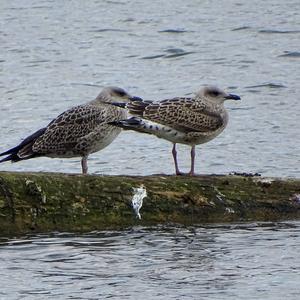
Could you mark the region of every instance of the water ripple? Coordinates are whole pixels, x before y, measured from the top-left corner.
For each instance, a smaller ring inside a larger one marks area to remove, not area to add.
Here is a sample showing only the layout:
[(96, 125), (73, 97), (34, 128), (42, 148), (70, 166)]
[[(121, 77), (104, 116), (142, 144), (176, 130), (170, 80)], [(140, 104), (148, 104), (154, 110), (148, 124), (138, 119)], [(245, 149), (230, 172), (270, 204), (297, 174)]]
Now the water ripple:
[(178, 48), (168, 48), (170, 49), (166, 49), (165, 52), (170, 53), (170, 54), (163, 56), (166, 58), (171, 58), (187, 55), (195, 53), (194, 51), (186, 51), (182, 49)]
[(283, 54), (278, 56), (279, 57), (285, 57), (296, 58), (300, 58), (300, 52), (296, 51), (290, 51), (292, 52), (287, 51)]
[(191, 32), (183, 29), (167, 29), (165, 30), (161, 30), (157, 32), (162, 33), (173, 33), (177, 34), (180, 33), (178, 34), (182, 33)]
[(160, 54), (158, 55), (153, 55), (141, 57), (141, 59), (155, 59), (163, 57), (165, 57), (165, 55), (164, 54)]
[(276, 83), (273, 83), (269, 82), (271, 83), (266, 83), (257, 85), (247, 86), (244, 88), (260, 88), (264, 87), (277, 89), (284, 88), (288, 88), (285, 85)]
[(174, 58), (183, 56), (195, 53), (194, 51), (186, 51), (182, 49), (178, 48), (168, 48), (170, 49), (165, 49), (167, 50), (163, 51), (170, 54), (163, 54), (153, 55), (141, 57), (141, 59), (148, 59), (148, 60), (160, 58)]
[[(205, 84), (213, 84), (222, 87), (236, 87), (234, 92), (243, 96), (242, 103), (226, 103), (230, 113), (230, 122), (224, 133), (211, 142), (197, 147), (196, 171), (200, 173), (227, 173), (233, 170), (254, 172), (262, 172), (262, 176), (300, 176), (299, 168), (294, 167), (299, 160), (300, 140), (294, 137), (298, 135), (297, 114), (299, 87), (299, 67), (295, 62), (299, 57), (299, 25), (296, 21), (299, 1), (293, 0), (287, 6), (284, 1), (272, 0), (251, 2), (234, 0), (222, 5), (217, 2), (198, 1), (133, 1), (117, 0), (74, 2), (63, 1), (59, 7), (51, 0), (16, 1), (2, 0), (0, 14), (5, 26), (1, 27), (0, 86), (2, 94), (0, 117), (0, 124), (2, 129), (0, 151), (13, 147), (20, 139), (38, 128), (66, 109), (94, 98), (102, 87), (110, 85), (123, 87), (131, 93), (149, 99), (163, 99), (192, 93)], [(91, 156), (90, 174), (109, 174), (146, 175), (156, 173), (173, 173), (173, 163), (169, 143), (153, 137), (124, 131), (110, 146)], [(25, 171), (80, 172), (80, 159), (55, 159), (39, 158), (35, 161), (29, 160), (15, 164), (1, 163), (1, 170), (12, 171)], [(190, 158), (185, 147), (180, 145), (180, 166), (185, 170), (189, 168)], [(258, 136), (257, 128), (264, 131), (263, 143)], [(248, 157), (256, 157), (259, 152), (259, 159), (249, 161)], [(285, 100), (289, 105), (274, 105)], [(284, 136), (284, 143), (277, 142)], [(219, 143), (228, 145), (220, 148)], [(252, 108), (251, 113), (244, 106)]]
[(247, 30), (251, 28), (250, 26), (240, 26), (242, 27), (233, 28), (232, 31), (236, 31)]
[(270, 34), (291, 34), (300, 33), (300, 30), (281, 30), (267, 29), (263, 29), (258, 31), (259, 33)]
[[(261, 298), (261, 289), (273, 296), (272, 299), (280, 299), (284, 295), (285, 299), (292, 299), (290, 296), (298, 292), (299, 273), (300, 263), (296, 259), (300, 243), (300, 223), (296, 222), (262, 223), (215, 224), (192, 227), (177, 226), (137, 227), (122, 231), (93, 232), (80, 235), (64, 233), (58, 234), (29, 235), (23, 238), (12, 239), (2, 238), (0, 246), (0, 274), (2, 283), (1, 296), (9, 299), (36, 295), (36, 300), (43, 295), (43, 299), (53, 298), (60, 299), (72, 298), (85, 299), (102, 299), (110, 297), (120, 299), (139, 299), (142, 290), (144, 299), (186, 299), (197, 299), (205, 294), (209, 299), (221, 294), (223, 299), (248, 299)], [(244, 297), (246, 286), (247, 290), (247, 298)]]
[(127, 30), (120, 29), (110, 28), (102, 28), (104, 29), (99, 29), (89, 30), (88, 32), (100, 33), (101, 32), (127, 32)]
[(187, 55), (197, 53), (193, 51), (185, 51), (187, 52), (182, 52), (178, 53), (180, 52), (172, 54), (170, 54), (163, 57), (167, 58), (172, 58), (179, 57)]

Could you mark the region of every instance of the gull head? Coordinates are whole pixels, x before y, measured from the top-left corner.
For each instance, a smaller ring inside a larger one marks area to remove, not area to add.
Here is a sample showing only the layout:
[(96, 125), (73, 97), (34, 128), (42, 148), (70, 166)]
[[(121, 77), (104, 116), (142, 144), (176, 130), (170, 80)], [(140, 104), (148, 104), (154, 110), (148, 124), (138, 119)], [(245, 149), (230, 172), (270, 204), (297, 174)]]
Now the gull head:
[(125, 102), (125, 103), (129, 102), (132, 97), (130, 94), (123, 89), (119, 87), (115, 87), (111, 86), (109, 87), (105, 87), (97, 97), (96, 100), (103, 102)]
[(206, 100), (211, 101), (217, 104), (221, 104), (225, 102), (224, 101), (229, 99), (236, 100), (240, 100), (241, 98), (237, 95), (232, 94), (228, 93), (221, 89), (215, 86), (205, 86), (196, 94), (196, 98), (202, 98)]

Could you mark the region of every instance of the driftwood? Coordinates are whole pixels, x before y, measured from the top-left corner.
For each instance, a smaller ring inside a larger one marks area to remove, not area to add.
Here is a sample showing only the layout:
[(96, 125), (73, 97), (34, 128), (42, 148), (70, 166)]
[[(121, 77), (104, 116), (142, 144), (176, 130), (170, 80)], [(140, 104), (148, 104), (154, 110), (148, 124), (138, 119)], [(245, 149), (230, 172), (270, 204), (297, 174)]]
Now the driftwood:
[[(0, 172), (0, 222), (1, 234), (19, 234), (31, 232), (64, 231), (87, 231), (107, 229), (119, 229), (135, 225), (150, 225), (168, 223), (177, 223), (189, 225), (210, 222), (253, 221), (285, 220), (299, 218), (300, 214), (300, 179), (286, 179), (225, 175), (219, 176), (215, 175), (192, 177), (182, 177), (159, 175), (141, 177), (121, 176), (93, 176), (71, 175), (52, 173), (22, 173)], [(138, 220), (132, 206), (133, 189), (142, 185), (146, 188), (147, 194), (140, 211), (142, 218)]]

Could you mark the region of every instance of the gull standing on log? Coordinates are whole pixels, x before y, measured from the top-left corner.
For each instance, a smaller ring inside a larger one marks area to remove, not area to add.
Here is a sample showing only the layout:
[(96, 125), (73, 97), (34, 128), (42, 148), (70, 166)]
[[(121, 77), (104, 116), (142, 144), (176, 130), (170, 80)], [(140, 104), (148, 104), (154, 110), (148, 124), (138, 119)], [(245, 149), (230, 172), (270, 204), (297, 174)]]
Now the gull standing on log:
[(155, 135), (156, 136), (167, 140), (173, 143), (172, 153), (175, 165), (175, 169), (176, 175), (183, 175), (178, 168), (176, 145), (177, 143), (186, 144), (191, 146), (191, 168), (188, 175), (192, 176), (195, 175), (194, 169), (195, 165), (195, 146), (210, 141), (221, 133), (228, 123), (228, 114), (224, 106), (224, 101), (228, 99), (240, 100), (239, 96), (227, 93), (219, 88), (212, 86), (206, 86), (196, 93), (194, 98), (175, 97), (177, 98), (163, 100), (159, 102), (149, 101), (145, 101), (137, 97), (127, 104), (121, 103), (113, 103), (113, 105), (126, 108), (133, 117), (125, 120), (111, 122), (111, 124), (122, 128)]
[(87, 161), (89, 154), (99, 151), (109, 145), (118, 135), (122, 130), (107, 123), (111, 122), (121, 120), (127, 117), (127, 112), (123, 109), (110, 105), (109, 102), (127, 102), (132, 98), (129, 94), (121, 88), (115, 87), (105, 87), (95, 99), (85, 104), (74, 107), (62, 113), (45, 127), (37, 131), (23, 140), (19, 145), (0, 154), (0, 156), (8, 155), (0, 161), (1, 162), (9, 161), (16, 162), (37, 157), (45, 156), (53, 158), (62, 158), (81, 157), (82, 173), (86, 175), (88, 170)]

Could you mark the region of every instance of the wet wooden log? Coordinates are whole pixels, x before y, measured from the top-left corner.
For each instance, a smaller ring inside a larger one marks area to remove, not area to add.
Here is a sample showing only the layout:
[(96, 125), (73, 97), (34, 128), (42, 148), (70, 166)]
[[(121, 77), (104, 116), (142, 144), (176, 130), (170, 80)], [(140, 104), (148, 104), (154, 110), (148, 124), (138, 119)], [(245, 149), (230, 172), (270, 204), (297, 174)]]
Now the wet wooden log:
[[(286, 179), (238, 176), (227, 175), (221, 176), (214, 175), (193, 177), (181, 177), (160, 175), (146, 176), (93, 176), (71, 175), (52, 173), (24, 173), (0, 172), (0, 226), (2, 234), (20, 234), (29, 232), (66, 231), (86, 231), (123, 228), (134, 225), (149, 225), (167, 223), (194, 224), (212, 222), (285, 220), (299, 218), (300, 214), (300, 179)], [(132, 208), (133, 189), (144, 184), (148, 196), (144, 200), (141, 210), (142, 220), (137, 218)]]

